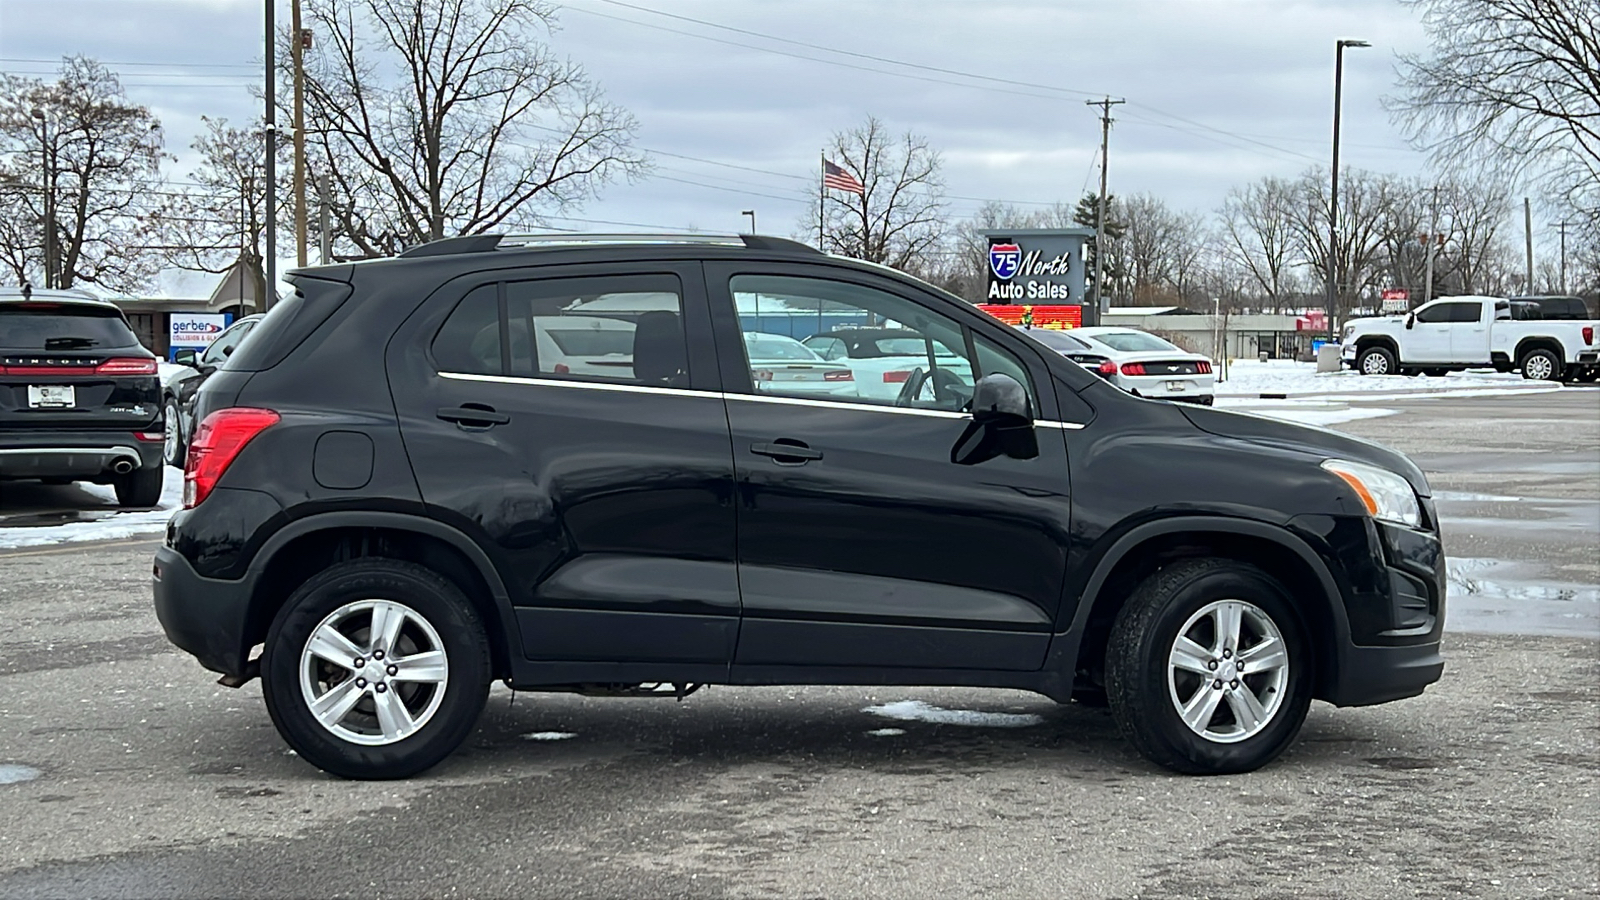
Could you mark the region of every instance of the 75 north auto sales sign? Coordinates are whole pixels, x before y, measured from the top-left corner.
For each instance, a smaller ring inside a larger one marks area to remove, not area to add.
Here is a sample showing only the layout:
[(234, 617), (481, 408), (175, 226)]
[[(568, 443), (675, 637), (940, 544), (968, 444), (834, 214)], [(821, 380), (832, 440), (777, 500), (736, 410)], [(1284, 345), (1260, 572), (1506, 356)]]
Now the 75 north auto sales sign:
[(986, 263), (988, 281), (984, 302), (988, 304), (1082, 304), (1084, 295), (1083, 244), (1090, 232), (1086, 229), (1021, 229), (1008, 231), (985, 231), (988, 244)]

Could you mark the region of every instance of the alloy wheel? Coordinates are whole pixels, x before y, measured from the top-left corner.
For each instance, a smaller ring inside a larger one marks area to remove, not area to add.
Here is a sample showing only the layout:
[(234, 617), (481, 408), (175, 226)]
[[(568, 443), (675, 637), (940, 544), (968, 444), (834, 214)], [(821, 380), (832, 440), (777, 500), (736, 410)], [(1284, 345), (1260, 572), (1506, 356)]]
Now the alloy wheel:
[(1168, 694), (1179, 716), (1192, 731), (1209, 741), (1232, 744), (1253, 737), (1267, 727), (1286, 699), (1289, 668), (1286, 640), (1279, 628), (1262, 609), (1246, 601), (1229, 599), (1210, 602), (1190, 616), (1178, 633), (1168, 656)]
[(432, 624), (410, 607), (390, 600), (368, 599), (347, 603), (332, 612), (313, 630), (300, 656), (300, 684), (302, 697), (312, 715), (325, 729), (344, 741), (367, 746), (381, 746), (399, 742), (424, 727), (440, 708), (448, 682), (449, 666), (444, 644)]

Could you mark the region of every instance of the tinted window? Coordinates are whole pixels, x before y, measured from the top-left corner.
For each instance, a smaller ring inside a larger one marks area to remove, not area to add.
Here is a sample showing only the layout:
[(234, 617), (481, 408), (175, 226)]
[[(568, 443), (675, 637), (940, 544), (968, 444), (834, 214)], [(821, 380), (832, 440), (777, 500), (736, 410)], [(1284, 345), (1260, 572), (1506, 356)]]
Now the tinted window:
[(202, 356), (202, 362), (213, 365), (218, 365), (230, 358), (233, 352), (239, 345), (243, 339), (255, 326), (257, 319), (238, 323), (223, 332), (205, 351)]
[(506, 311), (510, 350), (509, 369), (513, 375), (677, 387), (688, 387), (687, 351), (682, 323), (682, 295), (676, 277), (665, 275), (629, 276), (535, 280), (506, 283)]
[(468, 374), (504, 374), (497, 285), (484, 285), (475, 289), (461, 300), (444, 323), (432, 342), (431, 351), (438, 371)]
[(1122, 332), (1096, 333), (1088, 336), (1093, 340), (1122, 352), (1169, 351), (1181, 351), (1181, 348), (1146, 332)]
[(66, 352), (137, 348), (140, 344), (115, 307), (37, 302), (17, 304), (9, 303), (0, 304), (0, 348), (8, 350)]
[(1416, 321), (1424, 323), (1475, 322), (1479, 320), (1481, 305), (1475, 302), (1470, 303), (1442, 303), (1428, 308), (1417, 313)]
[(276, 366), (303, 343), (339, 309), (352, 294), (354, 288), (346, 283), (292, 273), (283, 279), (295, 285), (293, 293), (279, 298), (253, 329), (249, 341), (240, 343), (227, 361), (229, 371), (262, 371)]
[(1028, 336), (1050, 348), (1062, 352), (1077, 352), (1091, 349), (1089, 345), (1061, 331), (1042, 329), (1030, 329), (1023, 332)]

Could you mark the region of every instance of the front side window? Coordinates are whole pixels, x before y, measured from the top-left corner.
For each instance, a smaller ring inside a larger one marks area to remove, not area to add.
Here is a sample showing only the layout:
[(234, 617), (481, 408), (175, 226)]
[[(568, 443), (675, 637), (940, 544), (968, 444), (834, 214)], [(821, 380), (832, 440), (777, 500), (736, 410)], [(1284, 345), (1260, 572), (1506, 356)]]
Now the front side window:
[(1010, 353), (979, 337), (957, 322), (905, 298), (867, 286), (824, 279), (784, 276), (736, 275), (730, 285), (744, 336), (743, 344), (754, 393), (961, 412), (969, 405), (975, 380), (990, 372), (1006, 372), (1033, 391), (1025, 366)]
[(212, 365), (219, 365), (229, 358), (234, 350), (256, 323), (253, 321), (241, 322), (223, 332), (206, 350), (202, 357), (202, 362)]
[(1474, 322), (1478, 320), (1479, 312), (1479, 305), (1474, 303), (1442, 303), (1418, 312), (1416, 316), (1416, 321), (1427, 324), (1461, 322)]

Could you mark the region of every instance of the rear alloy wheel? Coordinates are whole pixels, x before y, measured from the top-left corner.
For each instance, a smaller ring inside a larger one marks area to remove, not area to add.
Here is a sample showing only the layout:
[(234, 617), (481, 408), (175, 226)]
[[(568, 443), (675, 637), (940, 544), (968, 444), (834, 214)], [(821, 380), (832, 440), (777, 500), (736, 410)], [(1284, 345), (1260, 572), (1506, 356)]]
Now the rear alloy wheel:
[(177, 468), (183, 468), (186, 460), (187, 448), (186, 436), (183, 429), (181, 412), (176, 398), (168, 398), (165, 405), (165, 427), (163, 449), (164, 464)]
[(1357, 367), (1361, 374), (1378, 376), (1395, 374), (1399, 371), (1398, 362), (1390, 351), (1383, 347), (1371, 347), (1361, 352), (1358, 360)]
[(424, 566), (391, 559), (364, 559), (338, 564), (316, 575), (295, 591), (279, 612), (267, 636), (262, 668), (264, 696), (272, 719), (284, 739), (309, 762), (333, 774), (348, 778), (404, 778), (433, 766), (454, 751), (472, 730), (486, 699), (490, 677), (489, 653), (484, 631), (470, 603), (455, 585)]
[(1310, 655), (1285, 589), (1254, 566), (1225, 559), (1197, 559), (1178, 563), (1146, 579), (1118, 614), (1107, 649), (1107, 696), (1121, 730), (1145, 757), (1165, 767), (1184, 773), (1215, 774), (1251, 771), (1273, 760), (1292, 742), (1303, 722), (1311, 700)]
[(114, 476), (112, 482), (118, 504), (124, 507), (155, 507), (159, 502), (163, 491), (164, 469), (159, 466), (147, 466), (135, 470), (125, 475)]
[(1541, 348), (1528, 351), (1522, 357), (1519, 364), (1524, 378), (1529, 380), (1556, 381), (1560, 379), (1561, 371), (1561, 361), (1553, 351)]

